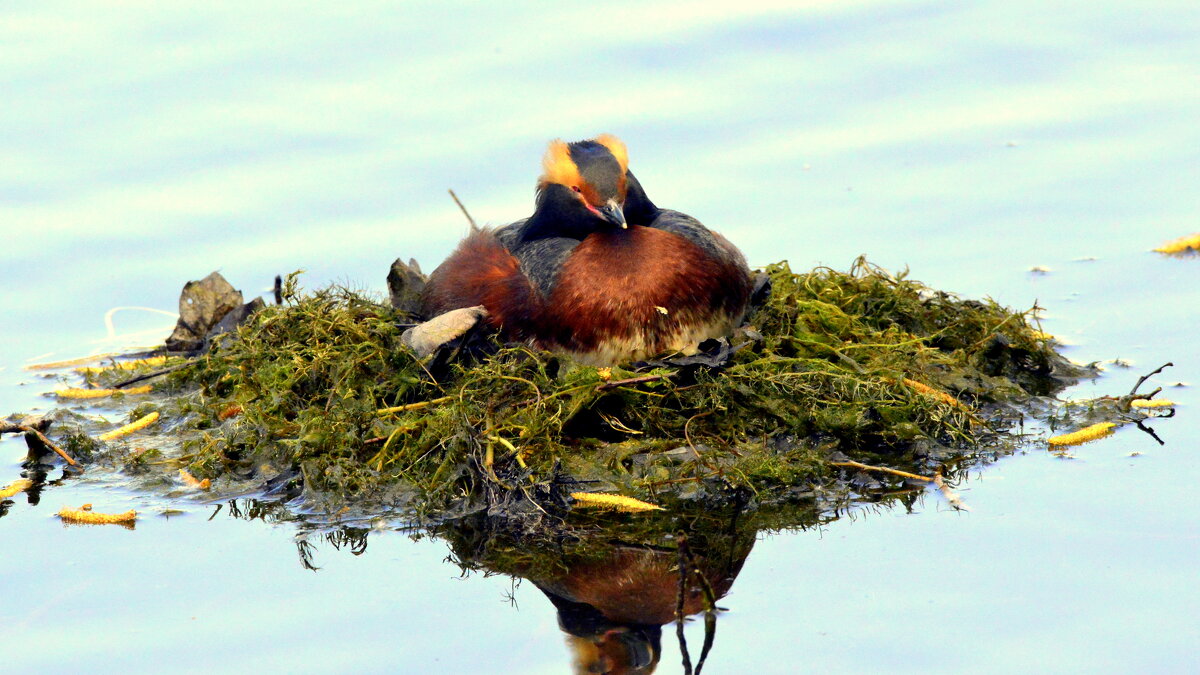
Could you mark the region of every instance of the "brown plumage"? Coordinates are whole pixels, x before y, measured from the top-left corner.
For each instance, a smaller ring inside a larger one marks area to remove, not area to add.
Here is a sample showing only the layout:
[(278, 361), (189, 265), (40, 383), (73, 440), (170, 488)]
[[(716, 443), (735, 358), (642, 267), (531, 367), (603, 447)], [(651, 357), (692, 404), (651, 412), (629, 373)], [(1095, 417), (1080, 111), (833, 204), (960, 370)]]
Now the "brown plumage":
[(483, 305), (504, 338), (567, 353), (584, 362), (603, 366), (671, 351), (690, 352), (704, 339), (726, 335), (741, 321), (751, 291), (745, 259), (734, 246), (687, 215), (655, 207), (627, 167), (625, 147), (612, 136), (603, 136), (592, 142), (552, 143), (545, 160), (535, 213), (529, 219), (495, 230), (474, 230), (430, 277), (423, 304), (427, 317), (461, 307)]

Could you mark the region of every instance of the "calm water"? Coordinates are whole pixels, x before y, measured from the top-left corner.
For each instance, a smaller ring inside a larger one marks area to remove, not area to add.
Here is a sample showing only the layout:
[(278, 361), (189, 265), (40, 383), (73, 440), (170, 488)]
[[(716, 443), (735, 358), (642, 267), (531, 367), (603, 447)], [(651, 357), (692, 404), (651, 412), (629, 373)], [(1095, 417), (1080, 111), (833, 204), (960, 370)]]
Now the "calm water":
[[(1196, 384), (1200, 259), (1163, 259), (1147, 249), (1200, 228), (1200, 11), (1193, 3), (1041, 2), (823, 2), (708, 5), (635, 3), (570, 6), (358, 3), (344, 9), (283, 2), (219, 3), (185, 10), (163, 3), (6, 2), (0, 13), (0, 302), (7, 312), (0, 353), (0, 413), (46, 408), (53, 383), (20, 370), (24, 363), (156, 341), (171, 321), (144, 312), (120, 312), (110, 340), (103, 314), (116, 305), (174, 309), (180, 284), (216, 269), (249, 294), (263, 291), (275, 274), (303, 267), (310, 287), (338, 279), (381, 291), (388, 263), (401, 254), (434, 266), (465, 229), (445, 190), (453, 186), (478, 219), (498, 224), (527, 215), (545, 141), (614, 132), (627, 141), (639, 177), (657, 202), (691, 212), (739, 244), (753, 263), (845, 266), (859, 253), (940, 287), (1025, 308), (1036, 300), (1047, 308), (1046, 329), (1069, 340), (1076, 361), (1123, 359), (1133, 365), (1068, 393), (1073, 397), (1127, 392), (1138, 375), (1172, 359), (1177, 365), (1152, 381), (1182, 404), (1178, 417), (1153, 424), (1167, 445), (1131, 429), (1058, 460), (1037, 447), (983, 469), (960, 491), (974, 511), (958, 514), (930, 493), (913, 511), (864, 512), (815, 531), (762, 538), (733, 586), (705, 672), (1192, 672), (1199, 671), (1196, 562), (1200, 549), (1200, 425), (1194, 420)], [(36, 672), (565, 672), (570, 661), (551, 606), (537, 590), (502, 577), (460, 579), (443, 543), (380, 530), (361, 556), (317, 544), (315, 573), (298, 562), (295, 525), (233, 519), (210, 504), (133, 494), (90, 479), (49, 489), (35, 508), (19, 496), (0, 522), (0, 659), (8, 669)], [(184, 511), (140, 520), (137, 529), (63, 527), (52, 514), (59, 506), (91, 501), (101, 510)], [(18, 476), (24, 443), (0, 441), (0, 484)], [(679, 654), (666, 637), (660, 672), (678, 672)]]

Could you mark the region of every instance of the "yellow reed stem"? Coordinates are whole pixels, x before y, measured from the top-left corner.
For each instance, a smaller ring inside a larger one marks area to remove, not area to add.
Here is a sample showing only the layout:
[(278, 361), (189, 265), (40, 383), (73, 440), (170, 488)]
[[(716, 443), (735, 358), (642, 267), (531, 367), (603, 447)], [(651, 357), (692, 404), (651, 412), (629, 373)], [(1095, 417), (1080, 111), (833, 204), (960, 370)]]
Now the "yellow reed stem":
[(0, 489), (0, 499), (6, 499), (20, 493), (33, 486), (33, 481), (23, 478), (14, 481), (4, 488)]
[(132, 370), (141, 367), (149, 367), (163, 365), (167, 360), (167, 356), (157, 356), (148, 358), (129, 361), (118, 362), (114, 364), (103, 366), (82, 367), (76, 368), (76, 372), (83, 374), (95, 374), (107, 371), (120, 370)]
[(834, 462), (828, 463), (833, 466), (857, 468), (861, 470), (873, 471), (921, 481), (928, 483), (935, 482), (933, 478), (907, 472), (886, 467), (870, 465), (850, 460), (852, 461)]
[(108, 397), (117, 394), (135, 395), (147, 393), (152, 390), (152, 385), (145, 385), (137, 387), (132, 387), (124, 389), (95, 389), (73, 388), (58, 390), (53, 393), (60, 398), (69, 399), (90, 399)]
[(1177, 254), (1192, 251), (1200, 251), (1200, 233), (1194, 233), (1166, 243), (1153, 250), (1157, 252), (1169, 254)]
[(376, 410), (376, 414), (383, 415), (414, 410), (429, 406), (446, 402), (455, 399), (455, 396), (445, 396), (439, 398), (398, 406), (380, 409)]
[(73, 509), (63, 506), (57, 514), (63, 521), (91, 524), (132, 524), (136, 519), (137, 515), (136, 511), (131, 510), (123, 513), (113, 514), (99, 513), (82, 509)]
[(947, 393), (920, 382), (907, 378), (903, 378), (902, 382), (909, 387), (920, 393), (930, 396), (950, 406), (961, 408), (967, 408), (959, 400)]
[(152, 412), (147, 415), (131, 423), (114, 430), (108, 432), (99, 436), (98, 439), (104, 441), (108, 441), (125, 436), (149, 426), (159, 418), (159, 412)]
[(596, 508), (630, 513), (660, 510), (665, 510), (657, 505), (621, 495), (608, 493), (592, 493), (576, 492), (569, 495), (576, 501), (576, 506), (583, 508)]
[(1055, 436), (1048, 439), (1048, 444), (1052, 446), (1061, 447), (1073, 446), (1101, 439), (1114, 433), (1117, 424), (1109, 422), (1094, 424), (1071, 433)]
[(1145, 409), (1162, 408), (1177, 407), (1176, 403), (1172, 401), (1164, 399), (1136, 399), (1130, 402), (1131, 408), (1141, 408)]

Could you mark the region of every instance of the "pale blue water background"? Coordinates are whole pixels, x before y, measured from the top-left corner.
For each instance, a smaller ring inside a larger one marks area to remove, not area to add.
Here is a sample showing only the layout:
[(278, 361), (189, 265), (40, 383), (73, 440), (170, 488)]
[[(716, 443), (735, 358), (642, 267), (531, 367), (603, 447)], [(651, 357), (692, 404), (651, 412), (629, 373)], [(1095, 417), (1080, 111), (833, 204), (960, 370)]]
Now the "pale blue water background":
[[(1077, 361), (1128, 359), (1135, 365), (1070, 394), (1125, 393), (1139, 373), (1175, 361), (1154, 384), (1196, 383), (1200, 260), (1163, 259), (1147, 249), (1200, 228), (1200, 5), (1187, 2), (954, 2), (498, 4), (283, 3), (9, 2), (0, 7), (0, 301), (6, 311), (0, 354), (0, 413), (46, 406), (49, 384), (19, 370), (27, 359), (63, 358), (106, 347), (103, 312), (119, 304), (173, 309), (182, 283), (218, 268), (240, 289), (259, 293), (277, 273), (305, 267), (311, 287), (337, 279), (380, 290), (390, 260), (414, 255), (431, 269), (466, 229), (445, 188), (453, 187), (478, 219), (499, 224), (528, 214), (544, 143), (612, 131), (628, 142), (632, 165), (656, 202), (690, 212), (740, 245), (755, 265), (786, 258), (796, 267), (845, 266), (859, 253), (940, 287), (1023, 307), (1037, 300), (1048, 308), (1046, 329), (1071, 341)], [(1176, 419), (1155, 423), (1166, 447), (1131, 428), (1058, 461), (1037, 448), (984, 469), (961, 492), (974, 511), (954, 513), (931, 494), (916, 513), (863, 514), (816, 532), (766, 538), (757, 545), (728, 598), (707, 672), (1197, 672), (1200, 439), (1194, 387), (1167, 390), (1182, 406)], [(144, 519), (136, 528), (63, 528), (51, 514), (62, 504), (94, 501), (99, 509), (162, 507), (160, 499), (80, 484), (47, 491), (36, 509), (19, 498), (0, 526), (0, 659), (9, 669), (46, 672), (565, 672), (569, 660), (550, 605), (528, 585), (517, 590), (518, 609), (505, 602), (508, 578), (459, 580), (441, 545), (383, 532), (361, 557), (322, 548), (317, 574), (299, 567), (289, 526), (207, 518), (208, 509), (182, 502), (184, 517)], [(0, 484), (17, 475), (23, 443), (0, 441)], [(117, 315), (121, 333), (163, 325), (161, 316)], [(660, 673), (678, 672), (678, 657), (668, 637)]]

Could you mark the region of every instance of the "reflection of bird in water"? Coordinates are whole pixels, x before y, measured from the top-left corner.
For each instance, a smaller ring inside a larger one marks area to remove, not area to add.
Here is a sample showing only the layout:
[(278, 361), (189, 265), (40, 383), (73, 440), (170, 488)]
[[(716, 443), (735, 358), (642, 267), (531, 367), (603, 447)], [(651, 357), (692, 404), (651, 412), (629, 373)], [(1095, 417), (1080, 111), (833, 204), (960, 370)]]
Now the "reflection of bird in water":
[(705, 339), (727, 335), (741, 322), (752, 289), (744, 258), (732, 244), (688, 215), (654, 206), (630, 171), (624, 143), (607, 134), (590, 141), (551, 143), (546, 155), (533, 216), (496, 230), (475, 229), (433, 273), (424, 291), (423, 312), (428, 318), (458, 308), (483, 306), (501, 337), (571, 354), (584, 363), (606, 365), (672, 351), (692, 352)]
[[(553, 578), (531, 579), (548, 597), (558, 610), (560, 624), (575, 658), (577, 673), (652, 673), (661, 658), (661, 626), (674, 621), (679, 601), (681, 570), (679, 552), (640, 547), (617, 545), (605, 551), (603, 557), (588, 556), (568, 564), (568, 572)], [(749, 540), (722, 555), (692, 556), (693, 568), (684, 589), (683, 615), (692, 615), (706, 610), (705, 592), (696, 575), (701, 575), (716, 599), (724, 596), (730, 588), (753, 544), (752, 533)]]
[(565, 632), (577, 673), (622, 673), (637, 674), (654, 672), (661, 655), (661, 625), (623, 624), (610, 621), (590, 605), (571, 601), (543, 590), (558, 611), (559, 627)]

